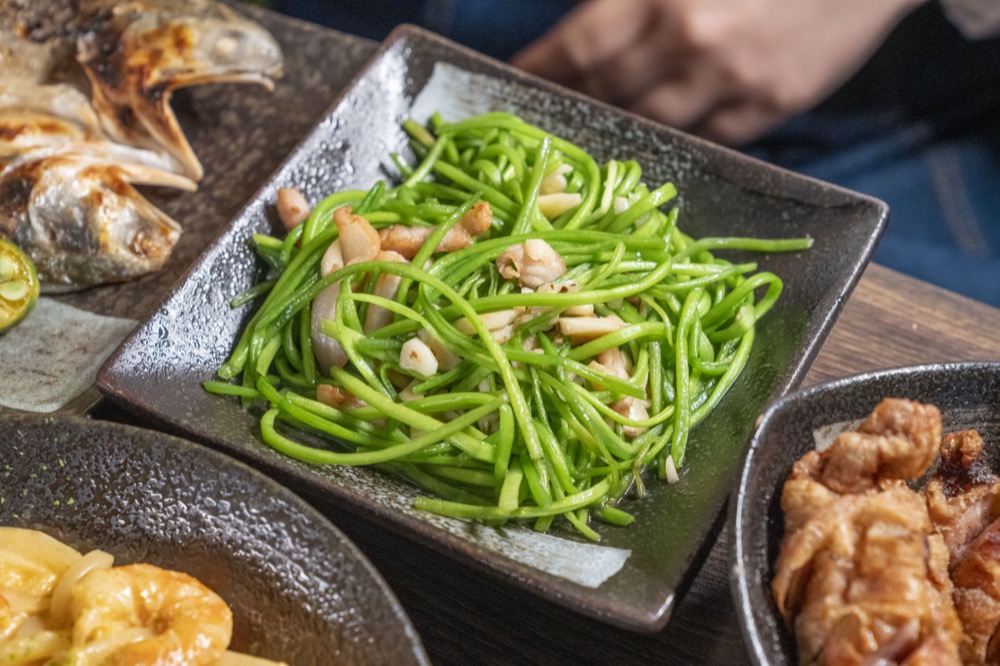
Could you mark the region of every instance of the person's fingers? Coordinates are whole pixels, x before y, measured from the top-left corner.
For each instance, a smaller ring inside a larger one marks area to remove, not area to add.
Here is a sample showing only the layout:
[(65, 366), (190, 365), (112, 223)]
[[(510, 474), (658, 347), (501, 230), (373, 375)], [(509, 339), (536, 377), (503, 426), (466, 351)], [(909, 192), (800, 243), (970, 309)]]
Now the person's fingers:
[(587, 94), (614, 104), (625, 105), (639, 97), (665, 79), (682, 71), (686, 65), (677, 54), (672, 53), (668, 40), (664, 40), (657, 32), (661, 27), (654, 23), (649, 23), (643, 34), (631, 48), (627, 48), (585, 73), (577, 83), (578, 89)]
[(631, 46), (643, 32), (648, 20), (649, 4), (642, 0), (591, 0), (576, 9), (546, 34), (517, 54), (511, 61), (514, 66), (557, 83), (572, 85), (590, 70)]
[(666, 80), (640, 96), (626, 106), (628, 110), (672, 127), (689, 130), (703, 120), (721, 100), (721, 89), (706, 77), (688, 72), (680, 76)]
[(689, 128), (693, 133), (715, 142), (731, 146), (740, 146), (760, 137), (777, 126), (785, 119), (786, 115), (772, 105), (758, 103), (748, 98), (742, 98), (717, 105), (698, 122)]

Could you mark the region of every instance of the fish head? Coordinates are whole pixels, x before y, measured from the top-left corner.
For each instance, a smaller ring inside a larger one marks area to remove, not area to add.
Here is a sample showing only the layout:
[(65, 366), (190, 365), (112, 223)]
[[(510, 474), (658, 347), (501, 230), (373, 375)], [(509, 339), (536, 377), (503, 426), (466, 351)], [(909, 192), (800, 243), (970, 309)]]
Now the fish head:
[(224, 82), (255, 83), (273, 89), (273, 80), (282, 76), (283, 55), (280, 45), (270, 33), (258, 24), (237, 15), (222, 4), (209, 16), (182, 16), (166, 20), (155, 15), (142, 17), (127, 28), (122, 37), (128, 68), (134, 72), (143, 72), (142, 85), (154, 93), (158, 88), (174, 90), (193, 85)]
[(161, 268), (169, 257), (180, 235), (179, 225), (147, 200), (132, 186), (129, 170), (118, 165), (99, 163), (75, 155), (60, 155), (24, 164), (8, 173), (0, 183), (0, 191), (7, 189), (20, 193), (17, 207), (5, 207), (0, 214), (11, 218), (0, 222), (0, 229), (29, 254), (45, 287), (80, 288), (132, 279)]
[(193, 7), (177, 8), (166, 2), (159, 9), (131, 17), (124, 28), (89, 37), (91, 43), (82, 47), (80, 60), (93, 84), (94, 105), (114, 138), (134, 145), (165, 150), (177, 163), (179, 171), (196, 180), (202, 177), (202, 167), (186, 138), (170, 105), (173, 91), (185, 87), (213, 83), (254, 83), (273, 90), (274, 80), (282, 75), (283, 55), (279, 43), (260, 25), (237, 14), (224, 5), (214, 3), (205, 11), (192, 11), (203, 4), (195, 2)]

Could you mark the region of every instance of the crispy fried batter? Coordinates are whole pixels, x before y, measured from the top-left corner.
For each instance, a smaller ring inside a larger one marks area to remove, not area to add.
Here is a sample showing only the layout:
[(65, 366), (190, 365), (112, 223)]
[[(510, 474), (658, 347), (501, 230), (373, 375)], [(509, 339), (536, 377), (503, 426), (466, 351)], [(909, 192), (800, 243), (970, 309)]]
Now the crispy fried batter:
[(967, 430), (947, 435), (942, 443), (940, 464), (926, 490), (926, 499), (931, 520), (947, 545), (951, 560), (950, 574), (954, 585), (953, 600), (966, 634), (961, 649), (963, 661), (969, 664), (1000, 663), (1000, 641), (994, 640), (1000, 620), (1000, 524), (997, 520), (1000, 515), (1000, 480), (990, 469), (984, 454), (984, 443), (977, 431)]
[(947, 572), (948, 553), (941, 535), (934, 534), (924, 499), (903, 483), (924, 473), (938, 452), (941, 429), (940, 413), (935, 407), (903, 400), (888, 399), (879, 404), (855, 432), (842, 434), (826, 452), (811, 452), (798, 461), (783, 489), (782, 506), (786, 514), (786, 538), (781, 548), (772, 587), (780, 612), (794, 627), (802, 663), (960, 663), (958, 649), (963, 633), (951, 599), (951, 587)]
[(934, 405), (926, 405), (906, 400), (886, 399), (881, 402), (855, 431), (841, 434), (821, 459), (818, 480), (837, 493), (858, 493), (872, 489), (886, 480), (916, 479), (925, 473), (937, 454), (941, 437), (941, 419), (939, 410)]
[(941, 448), (941, 463), (927, 486), (926, 493), (929, 513), (936, 528), (942, 535), (951, 553), (955, 556), (988, 525), (1000, 515), (994, 506), (1000, 493), (1000, 481), (990, 469), (983, 455), (983, 441), (976, 431), (963, 431), (945, 436)]

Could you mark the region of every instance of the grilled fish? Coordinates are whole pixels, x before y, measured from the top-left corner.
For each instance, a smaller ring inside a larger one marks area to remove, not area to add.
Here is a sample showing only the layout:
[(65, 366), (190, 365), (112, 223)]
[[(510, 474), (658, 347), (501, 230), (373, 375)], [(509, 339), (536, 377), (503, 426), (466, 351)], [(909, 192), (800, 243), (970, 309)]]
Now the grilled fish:
[(281, 74), (282, 53), (275, 39), (257, 24), (239, 16), (226, 6), (210, 0), (135, 0), (123, 3), (97, 2), (93, 4), (114, 7), (107, 19), (94, 24), (79, 42), (78, 59), (92, 85), (92, 102), (108, 133), (117, 141), (154, 150), (163, 150), (175, 160), (179, 171), (196, 180), (202, 177), (202, 167), (177, 121), (170, 104), (173, 91), (188, 86), (221, 82), (256, 83), (273, 90), (273, 78)]
[(273, 88), (273, 79), (281, 75), (282, 53), (275, 39), (260, 26), (214, 0), (0, 0), (0, 236), (10, 238), (32, 256), (44, 285), (75, 288), (128, 279), (162, 267), (178, 237), (181, 228), (134, 189), (138, 183), (192, 190), (204, 171), (170, 107), (171, 93), (179, 88), (213, 82), (250, 82)]
[(273, 89), (273, 79), (281, 75), (283, 58), (280, 46), (265, 29), (215, 0), (2, 0), (0, 11), (0, 33), (9, 44), (0, 53), (0, 71), (41, 84), (74, 79), (63, 61), (71, 54), (89, 81), (92, 104), (106, 132), (117, 142), (165, 153), (174, 160), (176, 170), (196, 180), (202, 177), (202, 167), (178, 123), (169, 103), (173, 92), (180, 88), (208, 83), (249, 82)]
[(105, 144), (105, 154), (68, 152), (12, 165), (0, 176), (0, 235), (8, 238), (27, 252), (34, 262), (40, 279), (48, 290), (84, 287), (131, 279), (162, 267), (180, 236), (180, 226), (145, 199), (132, 185), (138, 183), (190, 188), (192, 182), (179, 175), (124, 161), (120, 164), (113, 164), (114, 144)]

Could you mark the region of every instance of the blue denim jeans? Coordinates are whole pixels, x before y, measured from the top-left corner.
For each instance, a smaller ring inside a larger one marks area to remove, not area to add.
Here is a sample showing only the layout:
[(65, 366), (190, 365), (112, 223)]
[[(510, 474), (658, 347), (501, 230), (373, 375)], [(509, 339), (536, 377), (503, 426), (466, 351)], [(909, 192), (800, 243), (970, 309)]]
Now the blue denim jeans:
[[(742, 149), (763, 160), (880, 198), (890, 204), (890, 223), (874, 257), (879, 263), (1000, 307), (1000, 38), (967, 41), (949, 24), (936, 3), (928, 3), (906, 19), (860, 72), (823, 103)], [(562, 0), (275, 0), (275, 9), (379, 40), (398, 22), (417, 23), (496, 58), (505, 59), (551, 27), (574, 3)]]
[(1000, 307), (1000, 39), (967, 41), (947, 22), (936, 4), (927, 4), (904, 21), (865, 68), (817, 108), (791, 120), (766, 137), (742, 149), (764, 160), (878, 197), (890, 205), (889, 225), (874, 257), (876, 262)]

